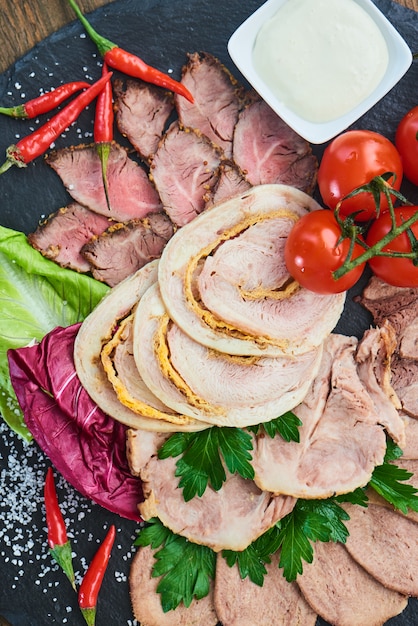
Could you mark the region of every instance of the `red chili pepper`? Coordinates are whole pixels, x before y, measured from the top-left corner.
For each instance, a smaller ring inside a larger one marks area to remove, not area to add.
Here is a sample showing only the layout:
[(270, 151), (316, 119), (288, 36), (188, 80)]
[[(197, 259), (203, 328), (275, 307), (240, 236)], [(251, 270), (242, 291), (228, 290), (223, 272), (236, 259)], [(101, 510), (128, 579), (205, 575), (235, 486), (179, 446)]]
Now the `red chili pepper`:
[[(97, 98), (96, 105), (94, 127), (94, 139), (97, 151), (101, 161), (103, 183), (107, 202), (108, 209), (110, 210), (110, 205), (108, 189), (107, 172), (107, 165), (113, 139), (113, 127), (114, 119), (112, 86), (109, 80)], [(105, 62), (103, 65), (102, 75), (105, 76), (109, 73)]]
[(170, 90), (184, 97), (188, 100), (193, 103), (194, 101), (193, 97), (189, 90), (181, 83), (173, 79), (166, 74), (153, 67), (148, 65), (139, 57), (122, 49), (116, 44), (102, 36), (94, 29), (82, 13), (74, 0), (67, 0), (82, 23), (91, 39), (96, 45), (101, 55), (109, 66), (128, 75), (162, 87)]
[(50, 553), (69, 579), (74, 589), (76, 589), (75, 584), (75, 579), (72, 562), (72, 554), (71, 545), (68, 539), (65, 523), (60, 509), (57, 497), (52, 467), (48, 467), (44, 488), (44, 498), (46, 513), (46, 517), (48, 532), (48, 543)]
[(12, 117), (26, 119), (32, 119), (40, 115), (51, 111), (58, 107), (63, 102), (76, 92), (90, 87), (89, 83), (81, 81), (76, 81), (61, 85), (55, 89), (36, 98), (30, 100), (23, 104), (12, 107), (0, 107), (0, 114), (4, 114)]
[(7, 160), (0, 168), (0, 174), (4, 173), (13, 165), (20, 167), (24, 167), (31, 161), (45, 153), (50, 146), (80, 114), (102, 90), (105, 84), (110, 78), (112, 74), (110, 72), (104, 76), (78, 96), (41, 127), (28, 136), (23, 138), (15, 145), (9, 146), (6, 151)]
[(116, 530), (113, 524), (109, 529), (106, 536), (93, 558), (80, 586), (78, 594), (78, 600), (79, 606), (86, 622), (90, 626), (94, 626), (95, 620), (98, 596), (111, 553), (116, 534)]

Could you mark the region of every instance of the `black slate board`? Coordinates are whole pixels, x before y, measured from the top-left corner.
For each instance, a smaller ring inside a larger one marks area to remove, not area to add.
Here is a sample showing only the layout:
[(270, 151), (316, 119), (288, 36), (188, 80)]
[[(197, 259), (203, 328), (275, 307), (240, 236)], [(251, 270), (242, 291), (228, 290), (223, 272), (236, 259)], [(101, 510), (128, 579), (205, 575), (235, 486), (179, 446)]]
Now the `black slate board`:
[[(3, 615), (14, 626), (45, 626), (51, 624), (66, 624), (81, 626), (85, 623), (78, 610), (76, 598), (63, 576), (47, 554), (41, 489), (48, 461), (35, 445), (27, 446), (3, 425), (0, 429), (0, 622)], [(89, 16), (93, 25), (100, 33), (165, 71), (171, 70), (177, 79), (188, 52), (203, 50), (213, 53), (240, 79), (239, 74), (229, 57), (226, 45), (230, 36), (243, 20), (263, 3), (258, 0), (231, 0), (223, 4), (202, 0), (121, 0), (99, 9)], [(134, 626), (129, 599), (127, 580), (136, 524), (118, 517), (84, 499), (61, 479), (58, 483), (59, 496), (70, 530), (77, 577), (82, 574), (109, 524), (115, 523), (119, 532), (99, 601), (97, 625)], [(81, 25), (75, 21), (43, 41), (0, 77), (0, 101), (3, 106), (14, 105), (68, 80), (97, 79), (100, 75), (100, 60), (92, 43), (85, 36)], [(0, 178), (0, 225), (28, 233), (36, 227), (39, 219), (66, 204), (69, 199), (60, 181), (41, 158), (22, 171), (14, 167)], [(354, 126), (378, 131), (393, 139), (397, 123), (407, 110), (418, 104), (418, 65), (414, 64), (400, 83)], [(376, 0), (376, 4), (403, 35), (413, 52), (417, 52), (418, 14), (389, 0)], [(362, 283), (349, 294), (344, 314), (337, 328), (339, 332), (360, 336), (371, 320), (351, 299), (361, 289)], [(0, 117), (0, 162), (7, 146), (34, 127), (34, 123)], [(92, 111), (87, 111), (55, 146), (62, 147), (92, 140)], [(387, 622), (392, 626), (412, 626), (418, 624), (418, 601), (411, 600), (404, 614)], [(409, 199), (418, 203), (418, 189), (406, 183), (403, 190)], [(320, 156), (323, 146), (313, 149)], [(325, 622), (318, 618), (318, 626), (324, 626)]]

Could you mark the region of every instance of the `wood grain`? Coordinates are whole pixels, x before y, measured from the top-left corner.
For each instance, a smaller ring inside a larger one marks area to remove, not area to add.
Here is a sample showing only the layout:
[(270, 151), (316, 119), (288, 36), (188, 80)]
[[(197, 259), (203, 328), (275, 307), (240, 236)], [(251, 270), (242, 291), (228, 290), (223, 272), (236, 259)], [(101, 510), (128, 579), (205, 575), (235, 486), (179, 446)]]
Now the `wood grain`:
[[(65, 0), (26, 0), (19, 2), (12, 0), (0, 0), (0, 73), (4, 72), (11, 65), (28, 51), (37, 43), (53, 32), (75, 19), (73, 11)], [(79, 5), (83, 12), (87, 13), (100, 6), (108, 4), (108, 0), (79, 0)], [(418, 12), (418, 0), (398, 0), (399, 3)]]

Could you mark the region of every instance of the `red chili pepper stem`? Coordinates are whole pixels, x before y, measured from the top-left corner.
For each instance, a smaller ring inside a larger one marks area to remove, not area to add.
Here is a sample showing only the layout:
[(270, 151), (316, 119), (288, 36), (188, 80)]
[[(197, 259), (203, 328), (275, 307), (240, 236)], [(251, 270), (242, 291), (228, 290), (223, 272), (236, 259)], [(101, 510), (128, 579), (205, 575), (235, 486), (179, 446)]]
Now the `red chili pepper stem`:
[(90, 87), (89, 83), (81, 81), (75, 81), (58, 86), (53, 90), (45, 93), (38, 97), (30, 100), (20, 105), (12, 107), (0, 107), (0, 113), (11, 117), (25, 119), (32, 119), (38, 116), (51, 111), (57, 107), (63, 102), (76, 92)]
[(103, 88), (105, 84), (111, 77), (112, 73), (110, 72), (104, 76), (79, 95), (42, 126), (29, 135), (20, 140), (16, 145), (12, 145), (7, 148), (6, 153), (7, 160), (0, 168), (0, 174), (4, 173), (13, 165), (20, 167), (24, 167), (31, 161), (45, 153), (53, 142), (76, 120), (81, 113), (97, 96)]
[(83, 616), (88, 626), (95, 626), (95, 622), (98, 596), (107, 567), (116, 535), (116, 530), (114, 525), (112, 525), (102, 543), (99, 547), (90, 564), (80, 586), (78, 594), (78, 603)]
[[(114, 121), (113, 100), (113, 95), (112, 86), (109, 80), (97, 98), (96, 105), (94, 125), (94, 139), (97, 152), (101, 161), (102, 177), (107, 206), (110, 212), (110, 203), (107, 174), (107, 166), (113, 140), (113, 125)], [(102, 75), (104, 76), (108, 74), (108, 69), (106, 63), (103, 64)]]
[(97, 47), (99, 52), (109, 66), (128, 75), (165, 88), (170, 90), (184, 97), (192, 103), (194, 102), (193, 96), (187, 88), (182, 83), (175, 80), (155, 68), (148, 65), (139, 57), (126, 51), (113, 42), (100, 35), (91, 25), (85, 17), (74, 0), (67, 0), (86, 30), (87, 33)]
[(75, 582), (75, 578), (72, 561), (72, 548), (67, 536), (66, 526), (59, 506), (55, 485), (52, 467), (48, 467), (44, 488), (44, 497), (48, 535), (49, 552), (68, 578), (74, 590), (76, 590)]

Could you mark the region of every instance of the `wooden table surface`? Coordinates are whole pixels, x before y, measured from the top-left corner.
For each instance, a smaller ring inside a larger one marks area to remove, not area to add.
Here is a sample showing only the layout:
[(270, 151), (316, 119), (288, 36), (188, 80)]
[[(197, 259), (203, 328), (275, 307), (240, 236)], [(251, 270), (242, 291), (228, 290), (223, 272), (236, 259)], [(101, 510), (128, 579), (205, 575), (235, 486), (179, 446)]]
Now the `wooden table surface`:
[[(75, 19), (73, 11), (65, 0), (26, 0), (19, 2), (12, 0), (0, 0), (0, 73), (4, 72), (11, 64), (33, 47), (37, 43), (64, 25)], [(79, 0), (79, 7), (86, 13), (106, 4), (109, 0)], [(396, 0), (401, 4), (418, 11), (418, 0)]]

